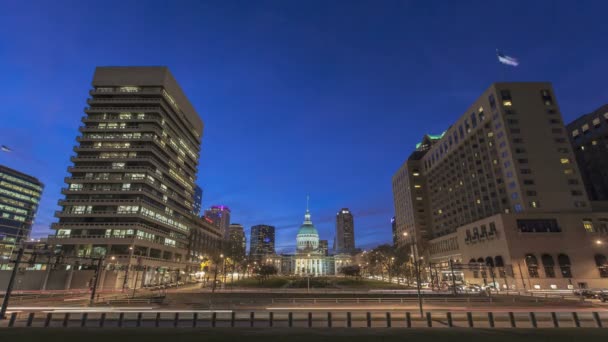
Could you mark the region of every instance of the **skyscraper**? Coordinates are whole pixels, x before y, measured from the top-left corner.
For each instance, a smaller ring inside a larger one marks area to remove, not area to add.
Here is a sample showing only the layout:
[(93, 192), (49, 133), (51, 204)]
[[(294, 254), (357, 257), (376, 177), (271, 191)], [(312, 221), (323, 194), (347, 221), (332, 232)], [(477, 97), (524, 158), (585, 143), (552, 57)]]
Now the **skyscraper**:
[(258, 259), (267, 255), (275, 254), (275, 227), (268, 225), (256, 225), (251, 227), (250, 246), (250, 256)]
[(354, 223), (354, 219), (352, 214), (348, 208), (343, 208), (336, 214), (336, 229), (335, 252), (338, 253), (350, 253), (354, 252), (355, 248)]
[[(203, 252), (192, 248), (212, 248), (219, 235), (217, 231), (192, 214), (195, 183), (203, 129), (203, 122), (167, 67), (98, 67), (95, 71), (87, 107), (75, 149), (76, 155), (70, 158), (73, 164), (67, 169), (71, 175), (64, 180), (69, 185), (61, 191), (66, 197), (58, 202), (63, 209), (55, 214), (60, 221), (52, 225), (57, 234), (49, 239), (49, 243), (61, 246), (64, 255), (77, 257), (111, 255), (105, 263), (115, 262), (128, 270), (130, 265), (151, 266), (140, 279), (145, 283), (158, 281), (152, 273), (158, 270), (165, 277), (172, 277), (196, 263), (192, 257)], [(123, 286), (133, 279), (126, 279)]]
[[(416, 149), (393, 177), (393, 187), (398, 245), (416, 245), (424, 261), (448, 267), (451, 262), (495, 266), (500, 276), (492, 281), (501, 288), (567, 288), (572, 285), (598, 287), (606, 286), (601, 280), (608, 277), (605, 252), (600, 251), (595, 233), (607, 231), (608, 213), (591, 211), (552, 87), (549, 83), (494, 83), (442, 134), (435, 136), (426, 135)], [(481, 283), (484, 273), (469, 270), (462, 272), (469, 282)]]
[(329, 255), (328, 240), (325, 240), (321, 239), (320, 241), (319, 239), (319, 244), (318, 248), (322, 255), (327, 256)]
[(7, 167), (0, 165), (0, 257), (5, 259), (10, 257), (13, 251), (19, 244), (23, 240), (29, 237), (44, 186), (38, 179)]
[(577, 161), (586, 190), (590, 200), (595, 201), (608, 201), (608, 104), (605, 104), (591, 113), (583, 115), (567, 125), (570, 139), (573, 146)]
[(203, 191), (201, 187), (197, 185), (196, 185), (194, 189), (193, 206), (193, 214), (199, 216), (201, 212), (202, 206), (202, 201)]
[(240, 260), (246, 257), (246, 238), (243, 226), (237, 223), (232, 223), (229, 227), (229, 238), (230, 256), (236, 260)]
[(220, 229), (220, 233), (224, 240), (228, 240), (229, 236), (230, 217), (231, 211), (227, 206), (220, 205), (216, 205), (206, 210), (204, 216), (210, 219), (217, 228)]

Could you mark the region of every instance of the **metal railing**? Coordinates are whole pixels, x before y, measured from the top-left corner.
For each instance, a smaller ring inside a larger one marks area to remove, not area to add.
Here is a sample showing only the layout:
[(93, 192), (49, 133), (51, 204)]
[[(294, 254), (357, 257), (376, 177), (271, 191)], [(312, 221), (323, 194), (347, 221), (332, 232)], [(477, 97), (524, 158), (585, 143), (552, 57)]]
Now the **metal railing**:
[(6, 320), (0, 321), (0, 327), (37, 327), (41, 328), (96, 327), (176, 327), (212, 327), (256, 327), (261, 328), (284, 327), (334, 328), (465, 328), (603, 328), (606, 324), (607, 315), (603, 313), (604, 318), (597, 312), (513, 312), (473, 311), (459, 312), (450, 311), (436, 312), (427, 311), (423, 315), (413, 314), (408, 311), (294, 311), (280, 310), (259, 312), (222, 310), (202, 311), (174, 310), (143, 311), (135, 308), (131, 310), (115, 310), (105, 308), (101, 310), (75, 310), (71, 309), (42, 312), (9, 312)]

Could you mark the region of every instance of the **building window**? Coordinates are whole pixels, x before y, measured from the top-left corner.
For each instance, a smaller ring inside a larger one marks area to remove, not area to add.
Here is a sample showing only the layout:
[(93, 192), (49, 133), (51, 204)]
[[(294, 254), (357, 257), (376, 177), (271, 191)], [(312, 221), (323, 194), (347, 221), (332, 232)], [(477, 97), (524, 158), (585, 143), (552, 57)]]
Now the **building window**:
[(558, 261), (562, 277), (567, 278), (572, 278), (571, 268), (571, 264), (570, 260), (568, 256), (564, 254), (559, 254), (558, 257)]
[(553, 105), (553, 102), (551, 94), (549, 91), (550, 90), (541, 90), (541, 95), (543, 102), (546, 106), (550, 106)]
[(608, 278), (608, 260), (605, 255), (600, 254), (596, 254), (595, 257), (596, 266), (598, 267), (598, 270), (601, 278)]
[(546, 277), (549, 278), (555, 278), (556, 276), (554, 267), (555, 265), (554, 260), (552, 256), (547, 254), (542, 254), (541, 259)]
[(492, 93), (488, 98), (489, 103), (491, 108), (494, 109), (496, 108), (496, 104), (494, 95)]
[(512, 100), (511, 95), (509, 90), (501, 90), (500, 95), (501, 93), (501, 98), (503, 106), (508, 107), (512, 106)]
[(584, 229), (588, 232), (593, 233), (594, 231), (593, 223), (592, 223), (591, 219), (583, 219), (583, 225)]
[(551, 232), (549, 233), (557, 232), (561, 232), (561, 229), (555, 219), (517, 219), (516, 222), (519, 232), (526, 233), (544, 233)]
[(525, 257), (525, 261), (528, 271), (529, 277), (532, 278), (539, 278), (538, 265), (537, 258), (532, 254), (527, 254)]

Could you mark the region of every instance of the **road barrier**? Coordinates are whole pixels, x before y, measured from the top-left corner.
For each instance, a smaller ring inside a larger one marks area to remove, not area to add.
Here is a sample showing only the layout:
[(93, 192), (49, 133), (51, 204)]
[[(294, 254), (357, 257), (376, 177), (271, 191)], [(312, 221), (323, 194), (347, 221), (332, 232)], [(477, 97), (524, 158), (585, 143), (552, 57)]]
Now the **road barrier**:
[(608, 312), (595, 312), (589, 311), (567, 312), (562, 311), (546, 312), (446, 311), (428, 311), (422, 314), (399, 311), (305, 311), (265, 311), (265, 315), (251, 311), (138, 311), (132, 310), (100, 312), (94, 311), (59, 310), (51, 312), (11, 312), (8, 320), (0, 321), (0, 328), (28, 327), (35, 328), (85, 328), (162, 327), (189, 328), (206, 327), (213, 328), (244, 327), (302, 327), (315, 328), (320, 327), (337, 328), (341, 327), (356, 328), (450, 328), (458, 327), (485, 328), (603, 328), (608, 318)]

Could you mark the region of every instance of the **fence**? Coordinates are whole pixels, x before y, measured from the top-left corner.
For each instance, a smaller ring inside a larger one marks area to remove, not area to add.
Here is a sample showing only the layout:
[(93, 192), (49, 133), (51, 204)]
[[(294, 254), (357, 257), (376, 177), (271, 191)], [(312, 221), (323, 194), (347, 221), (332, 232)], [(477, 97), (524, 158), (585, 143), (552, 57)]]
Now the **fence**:
[(0, 321), (0, 327), (25, 327), (54, 328), (82, 327), (91, 328), (155, 327), (195, 328), (200, 327), (214, 328), (247, 327), (270, 328), (274, 327), (343, 328), (520, 328), (560, 328), (564, 327), (583, 328), (603, 328), (608, 322), (608, 313), (602, 313), (604, 317), (596, 312), (427, 312), (421, 317), (418, 312), (413, 313), (400, 311), (355, 311), (351, 312), (337, 311), (328, 312), (310, 311), (266, 311), (260, 312), (248, 311), (126, 311), (93, 311), (11, 312), (8, 320)]

